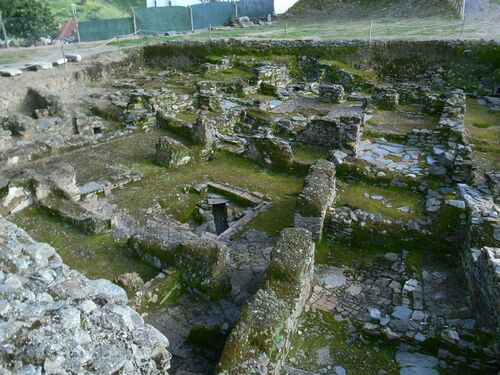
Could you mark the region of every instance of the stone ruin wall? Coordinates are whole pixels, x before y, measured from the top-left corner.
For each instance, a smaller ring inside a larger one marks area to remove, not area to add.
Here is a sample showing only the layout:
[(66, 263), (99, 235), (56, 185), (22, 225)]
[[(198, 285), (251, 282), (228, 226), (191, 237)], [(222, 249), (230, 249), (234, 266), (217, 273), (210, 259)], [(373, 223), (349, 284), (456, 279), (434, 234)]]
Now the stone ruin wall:
[(294, 228), (303, 228), (311, 232), (314, 240), (321, 239), (325, 217), (327, 210), (331, 205), (336, 195), (336, 171), (334, 163), (324, 160), (320, 160), (313, 164), (310, 168), (309, 174), (305, 180), (303, 189), (298, 198), (296, 206), (296, 211), (294, 215)]
[(341, 117), (334, 119), (315, 119), (309, 122), (305, 128), (297, 134), (297, 141), (301, 143), (331, 148), (332, 149), (345, 151), (352, 155), (356, 154), (358, 143), (359, 145), (361, 127), (363, 122), (362, 118), (357, 116), (350, 117)]
[(144, 373), (153, 374), (166, 374), (170, 366), (171, 355), (167, 350), (169, 343), (166, 337), (153, 327), (145, 323), (138, 313), (126, 305), (128, 301), (126, 291), (107, 280), (90, 280), (64, 264), (54, 248), (46, 244), (36, 242), (20, 228), (0, 217), (0, 337), (1, 344), (0, 357), (14, 359), (0, 363), (0, 374), (76, 373), (81, 374), (107, 374), (111, 373), (132, 374)]
[(268, 268), (263, 288), (258, 291), (251, 301), (243, 307), (240, 319), (232, 331), (225, 346), (218, 368), (218, 373), (228, 375), (257, 373), (278, 375), (290, 348), (290, 337), (296, 330), (299, 318), (311, 291), (314, 267), (314, 244), (310, 233), (304, 229), (288, 228), (282, 231), (279, 239), (271, 253), (271, 262)]
[(490, 187), (492, 194), (485, 194), (464, 184), (459, 184), (459, 191), (461, 198), (465, 200), (468, 211), (467, 223), (464, 234), (464, 239), (461, 248), (461, 257), (470, 291), (470, 295), (474, 297), (473, 303), (479, 319), (484, 323), (493, 327), (500, 328), (500, 219), (494, 215), (493, 206), (499, 202), (498, 192), (494, 193), (498, 187), (498, 181), (493, 181)]

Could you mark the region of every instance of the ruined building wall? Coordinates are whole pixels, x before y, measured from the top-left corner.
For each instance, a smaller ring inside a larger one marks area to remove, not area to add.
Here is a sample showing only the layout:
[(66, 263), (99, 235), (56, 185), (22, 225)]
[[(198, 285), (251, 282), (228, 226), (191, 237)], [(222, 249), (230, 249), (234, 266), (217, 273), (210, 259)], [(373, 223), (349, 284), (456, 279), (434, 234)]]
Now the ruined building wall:
[(299, 318), (311, 290), (314, 266), (314, 245), (310, 233), (303, 229), (288, 228), (283, 230), (280, 237), (271, 254), (271, 260), (264, 285), (247, 305), (243, 307), (240, 319), (226, 343), (219, 365), (218, 373), (228, 375), (257, 373), (278, 375), (290, 348), (290, 337), (296, 331)]
[(107, 280), (91, 280), (66, 266), (54, 249), (49, 245), (36, 242), (17, 226), (0, 217), (0, 336), (2, 344), (0, 348), (0, 374), (76, 373), (81, 374), (108, 374), (112, 373), (135, 374), (141, 373), (156, 374), (166, 374), (170, 366), (171, 355), (167, 350), (169, 342), (159, 331), (144, 322), (140, 315), (128, 306), (126, 291)]
[(467, 225), (464, 233), (465, 239), (462, 247), (461, 256), (470, 291), (478, 316), (482, 323), (500, 329), (500, 223), (495, 214), (494, 208), (495, 202), (492, 195), (482, 193), (464, 184), (459, 184), (460, 197), (465, 200), (468, 211)]
[(360, 134), (362, 123), (362, 118), (357, 116), (341, 117), (333, 119), (324, 118), (320, 119), (315, 119), (309, 122), (304, 129), (298, 132), (296, 137), (298, 142), (340, 150), (344, 150), (350, 154), (355, 155), (360, 138)]
[(313, 240), (319, 240), (322, 234), (324, 221), (327, 209), (332, 203), (336, 194), (336, 172), (334, 163), (324, 160), (319, 160), (311, 166), (309, 173), (305, 180), (303, 189), (299, 196), (296, 206), (296, 211), (294, 215), (294, 228), (303, 228), (311, 232)]

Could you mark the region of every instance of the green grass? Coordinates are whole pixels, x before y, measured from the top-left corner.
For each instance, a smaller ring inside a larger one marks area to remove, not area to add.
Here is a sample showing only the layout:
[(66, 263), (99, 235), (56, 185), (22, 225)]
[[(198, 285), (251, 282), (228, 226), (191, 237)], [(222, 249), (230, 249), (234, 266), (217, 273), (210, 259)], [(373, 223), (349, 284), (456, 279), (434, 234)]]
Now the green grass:
[(491, 111), (488, 106), (478, 104), (476, 99), (466, 99), (467, 110), (465, 116), (465, 122), (466, 134), (469, 142), (474, 144), (474, 158), (476, 162), (482, 170), (500, 169), (500, 159), (498, 156), (500, 149), (500, 111)]
[(393, 111), (375, 110), (372, 115), (373, 117), (365, 123), (370, 126), (370, 133), (374, 133), (379, 136), (387, 134), (405, 134), (412, 131), (412, 129), (432, 129), (436, 127), (438, 123), (438, 118), (434, 116), (414, 113), (415, 108), (407, 106), (399, 106), (398, 111)]
[(141, 216), (144, 208), (150, 207), (156, 202), (161, 202), (168, 212), (181, 221), (188, 217), (199, 200), (195, 195), (182, 192), (184, 186), (192, 184), (200, 183), (207, 179), (225, 182), (244, 189), (261, 192), (273, 199), (296, 195), (301, 191), (303, 179), (293, 175), (276, 173), (261, 169), (251, 161), (228, 153), (218, 153), (211, 162), (196, 159), (190, 164), (177, 168), (167, 170), (157, 166), (148, 160), (137, 162), (128, 163), (127, 166), (137, 171), (145, 174), (141, 181), (127, 185), (125, 189), (114, 190), (112, 199), (118, 206), (129, 209), (132, 214)]
[(66, 264), (70, 267), (93, 279), (98, 278), (104, 278), (112, 281), (123, 273), (136, 272), (146, 281), (155, 276), (158, 272), (155, 268), (144, 262), (129, 249), (125, 241), (116, 239), (107, 234), (89, 235), (67, 225), (35, 208), (28, 208), (10, 217), (10, 219), (29, 233), (36, 241), (48, 243), (53, 246)]
[(267, 210), (262, 212), (244, 227), (243, 231), (251, 230), (252, 229), (264, 232), (271, 236), (279, 234), (282, 229), (293, 226), (293, 219), (296, 201), (296, 196), (290, 197), (279, 198), (273, 202), (272, 207)]
[[(415, 192), (394, 187), (389, 187), (376, 186), (363, 183), (346, 184), (338, 181), (338, 193), (335, 205), (339, 207), (345, 205), (353, 209), (359, 208), (367, 212), (374, 214), (380, 213), (385, 219), (394, 220), (419, 220), (424, 218), (425, 214), (423, 204), (423, 199)], [(410, 210), (407, 214), (397, 209), (404, 206), (410, 207)], [(385, 198), (381, 201), (375, 200), (370, 197), (374, 195), (380, 195)], [(383, 203), (392, 205), (392, 207), (388, 207)], [(370, 196), (365, 198), (365, 193)]]
[(229, 68), (231, 69), (226, 69), (214, 72), (209, 72), (205, 73), (204, 77), (209, 80), (220, 81), (225, 81), (223, 82), (238, 80), (246, 78), (250, 78), (253, 76), (252, 73), (246, 70), (237, 68)]
[[(172, 271), (164, 278), (155, 279), (148, 291), (143, 297), (140, 304), (140, 311), (149, 313), (156, 309), (170, 305), (176, 302), (184, 292), (183, 288), (181, 286), (180, 276), (178, 271)], [(156, 295), (156, 300), (152, 300), (152, 295)]]
[(349, 65), (337, 60), (320, 60), (320, 63), (332, 66), (334, 68), (341, 69), (361, 78), (369, 80), (376, 80), (377, 76), (376, 72), (372, 70), (363, 70), (355, 68)]
[(477, 128), (487, 128), (493, 126), (500, 126), (500, 111), (494, 111), (490, 109), (487, 105), (482, 105), (478, 103), (476, 99), (468, 98), (466, 101), (466, 114), (465, 119), (466, 125), (470, 128), (471, 126)]
[(330, 154), (329, 149), (315, 146), (311, 146), (298, 144), (293, 144), (292, 148), (294, 159), (302, 163), (307, 164), (312, 164), (319, 159), (328, 159)]
[(375, 374), (378, 370), (383, 369), (391, 374), (399, 374), (398, 366), (393, 359), (397, 349), (396, 344), (384, 339), (377, 339), (362, 333), (363, 341), (357, 339), (352, 343), (348, 343), (349, 336), (347, 322), (343, 321), (339, 322), (335, 320), (333, 314), (317, 310), (319, 311), (314, 312), (310, 311), (302, 314), (301, 319), (302, 323), (298, 328), (301, 334), (296, 333), (292, 337), (292, 347), (288, 357), (296, 360), (290, 364), (301, 369), (315, 373), (325, 366), (318, 363), (318, 349), (327, 348), (334, 363), (345, 368), (348, 374), (356, 375)]
[(83, 21), (91, 19), (104, 19), (130, 17), (131, 13), (131, 7), (136, 6), (145, 7), (145, 0), (109, 0), (105, 1), (101, 0), (49, 0), (47, 1), (53, 12), (57, 21), (61, 23), (72, 17), (72, 4), (76, 4), (77, 10), (77, 15), (79, 20)]
[[(289, 21), (283, 20), (269, 25), (254, 27), (223, 30), (216, 30), (211, 33), (205, 31), (192, 33), (181, 34), (169, 37), (151, 37), (144, 40), (130, 40), (118, 42), (121, 46), (140, 45), (144, 43), (155, 43), (167, 40), (202, 40), (231, 38), (258, 39), (342, 39), (348, 40), (353, 39), (368, 39), (370, 19), (364, 20), (331, 22), (333, 21), (317, 22)], [(462, 22), (452, 17), (445, 18), (437, 16), (430, 17), (406, 19), (396, 18), (373, 18), (372, 39), (385, 39), (426, 40), (431, 39), (457, 39), (460, 33)], [(500, 32), (490, 23), (472, 19), (466, 21), (466, 27), (463, 34), (463, 39), (480, 38), (496, 39), (500, 38)]]

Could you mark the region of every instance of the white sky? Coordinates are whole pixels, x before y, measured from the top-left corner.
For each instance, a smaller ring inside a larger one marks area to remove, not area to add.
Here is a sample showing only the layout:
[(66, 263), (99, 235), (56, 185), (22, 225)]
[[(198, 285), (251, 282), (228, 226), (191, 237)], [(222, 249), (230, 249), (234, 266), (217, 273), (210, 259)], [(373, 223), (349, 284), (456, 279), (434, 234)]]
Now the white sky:
[[(275, 10), (277, 14), (283, 13), (290, 7), (299, 0), (274, 0), (275, 6)], [(197, 0), (173, 0), (173, 4), (175, 5), (179, 5), (183, 6), (196, 4), (201, 3)]]

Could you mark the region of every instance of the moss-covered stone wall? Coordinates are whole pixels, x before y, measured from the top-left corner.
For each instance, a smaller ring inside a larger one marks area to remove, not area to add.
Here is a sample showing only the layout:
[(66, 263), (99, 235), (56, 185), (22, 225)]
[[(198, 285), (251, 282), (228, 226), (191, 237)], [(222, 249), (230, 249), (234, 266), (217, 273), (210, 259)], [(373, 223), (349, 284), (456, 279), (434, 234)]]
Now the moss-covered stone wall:
[(208, 42), (168, 42), (158, 45), (144, 47), (144, 59), (147, 64), (160, 68), (171, 66), (178, 67), (187, 67), (210, 61), (214, 56), (245, 55), (261, 57), (286, 56), (296, 57), (289, 74), (298, 78), (318, 70), (310, 64), (299, 64), (301, 56), (308, 56), (308, 61), (334, 60), (352, 67), (373, 71), (375, 76), (393, 80), (416, 81), (428, 80), (432, 84), (433, 73), (439, 72), (444, 81), (455, 87), (473, 86), (481, 83), (494, 86), (494, 71), (500, 67), (500, 46), (497, 42), (471, 41), (374, 41), (370, 43), (366, 41), (298, 41), (264, 41), (220, 40)]
[(258, 291), (254, 297), (242, 310), (240, 320), (231, 333), (223, 352), (219, 365), (218, 372), (226, 375), (239, 374), (264, 373), (279, 374), (282, 365), (287, 355), (290, 345), (290, 337), (296, 330), (298, 319), (301, 314), (307, 298), (310, 294), (314, 267), (314, 244), (310, 233), (303, 229), (288, 228), (282, 231), (281, 235), (271, 254), (271, 262), (268, 268), (264, 287)]

